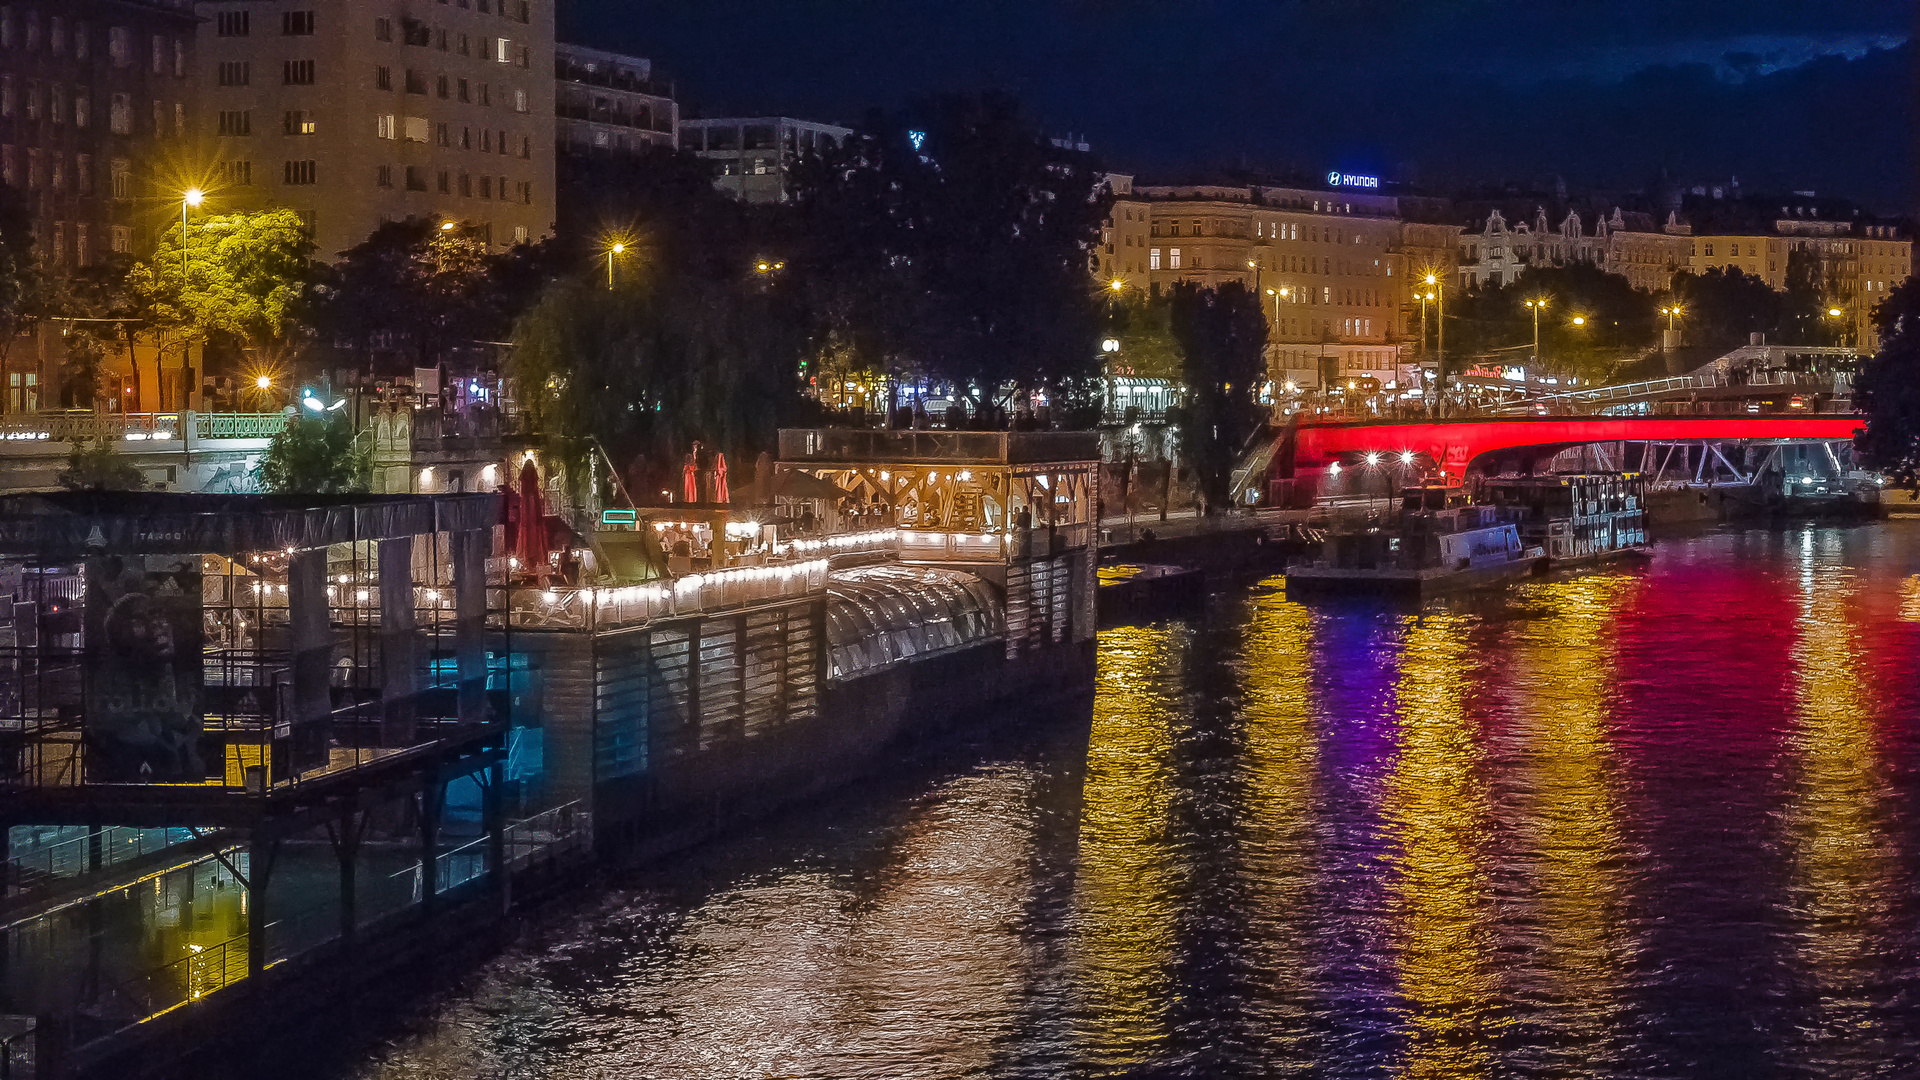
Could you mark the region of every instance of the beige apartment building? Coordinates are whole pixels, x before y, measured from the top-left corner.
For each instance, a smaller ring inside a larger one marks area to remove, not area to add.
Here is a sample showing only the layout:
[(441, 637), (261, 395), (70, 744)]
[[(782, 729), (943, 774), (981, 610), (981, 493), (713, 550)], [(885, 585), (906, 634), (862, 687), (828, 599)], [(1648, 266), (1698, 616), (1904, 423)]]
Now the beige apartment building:
[(1273, 383), (1311, 390), (1339, 380), (1367, 377), (1398, 386), (1406, 375), (1420, 316), (1410, 279), (1433, 268), (1446, 274), (1458, 228), (1405, 222), (1396, 197), (1356, 192), (1219, 186), (1143, 186), (1119, 175), (1110, 178), (1115, 200), (1095, 260), (1095, 273), (1110, 286), (1157, 294), (1180, 280), (1212, 286), (1238, 280), (1260, 295), (1270, 326), (1269, 369)]
[(497, 247), (531, 241), (550, 233), (554, 217), (555, 157), (554, 0), (205, 0), (198, 4), (201, 130), (211, 133), (217, 151), (207, 170), (207, 213), (231, 207), (280, 206), (297, 210), (312, 228), (319, 258), (330, 260), (363, 241), (382, 222), (417, 217), (472, 225)]
[(1868, 352), (1879, 347), (1870, 314), (1891, 289), (1913, 272), (1913, 241), (1893, 225), (1796, 217), (1777, 219), (1770, 235), (1721, 234), (1693, 236), (1689, 268), (1698, 275), (1712, 269), (1736, 268), (1778, 290), (1787, 286), (1788, 259), (1794, 252), (1809, 252), (1817, 261), (1816, 278), (1824, 283), (1823, 302), (1840, 311), (1844, 342)]

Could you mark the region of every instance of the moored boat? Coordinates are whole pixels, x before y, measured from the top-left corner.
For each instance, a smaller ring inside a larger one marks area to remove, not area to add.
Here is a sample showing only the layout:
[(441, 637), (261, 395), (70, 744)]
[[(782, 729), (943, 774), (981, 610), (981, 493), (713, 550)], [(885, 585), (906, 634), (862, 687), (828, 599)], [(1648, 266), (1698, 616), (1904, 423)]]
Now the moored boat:
[(1498, 521), (1493, 507), (1456, 502), (1458, 488), (1421, 487), (1407, 489), (1395, 515), (1342, 515), (1330, 520), (1319, 557), (1289, 566), (1285, 578), (1288, 595), (1368, 594), (1418, 598), (1444, 593), (1503, 586), (1540, 570), (1545, 560), (1539, 548), (1525, 545), (1515, 524)]
[(1543, 549), (1549, 570), (1578, 568), (1621, 559), (1644, 557), (1648, 552), (1644, 481), (1638, 473), (1588, 472), (1484, 478), (1479, 482), (1475, 501), (1493, 506), (1498, 520), (1516, 525), (1523, 543)]

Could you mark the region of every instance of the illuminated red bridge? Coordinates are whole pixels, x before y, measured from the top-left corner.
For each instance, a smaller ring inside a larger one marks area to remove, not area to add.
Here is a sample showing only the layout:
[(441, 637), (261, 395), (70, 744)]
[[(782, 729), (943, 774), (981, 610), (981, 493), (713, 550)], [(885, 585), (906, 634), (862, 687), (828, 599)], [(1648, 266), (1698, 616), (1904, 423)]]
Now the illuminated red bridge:
[(1714, 444), (1849, 443), (1862, 422), (1857, 416), (1828, 414), (1742, 415), (1618, 417), (1596, 416), (1490, 418), (1443, 420), (1302, 423), (1291, 433), (1291, 470), (1286, 467), (1287, 433), (1278, 438), (1266, 472), (1271, 480), (1294, 474), (1314, 477), (1335, 464), (1343, 468), (1366, 463), (1369, 453), (1390, 464), (1413, 454), (1422, 471), (1462, 477), (1480, 458), (1503, 451), (1539, 451), (1526, 456), (1544, 459), (1569, 447), (1590, 444), (1642, 444), (1641, 462), (1649, 461), (1645, 447), (1683, 443)]

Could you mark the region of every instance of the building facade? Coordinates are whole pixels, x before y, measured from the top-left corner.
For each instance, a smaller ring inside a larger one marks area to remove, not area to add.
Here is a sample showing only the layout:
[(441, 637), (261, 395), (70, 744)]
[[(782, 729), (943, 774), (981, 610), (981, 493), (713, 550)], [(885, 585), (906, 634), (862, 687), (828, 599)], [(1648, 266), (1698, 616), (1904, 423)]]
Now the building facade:
[(1665, 224), (1657, 227), (1649, 214), (1624, 212), (1616, 206), (1610, 215), (1597, 218), (1589, 231), (1578, 210), (1569, 210), (1553, 225), (1545, 208), (1536, 206), (1533, 220), (1511, 223), (1499, 208), (1492, 209), (1477, 231), (1463, 232), (1459, 239), (1458, 282), (1463, 286), (1498, 286), (1511, 283), (1529, 268), (1589, 264), (1627, 278), (1635, 287), (1658, 293), (1672, 289), (1673, 275), (1688, 268), (1693, 251), (1691, 229), (1670, 212)]
[(1694, 237), (1689, 268), (1697, 275), (1713, 269), (1738, 269), (1778, 290), (1787, 287), (1789, 259), (1798, 254), (1812, 259), (1810, 270), (1821, 291), (1823, 304), (1841, 313), (1837, 318), (1842, 342), (1867, 352), (1878, 348), (1878, 342), (1872, 321), (1872, 309), (1913, 270), (1913, 240), (1896, 225), (1796, 216), (1777, 219), (1768, 233), (1702, 235)]
[[(180, 177), (192, 154), (195, 24), (190, 0), (47, 0), (37, 3), (0, 3), (0, 180), (23, 196), (31, 224), (35, 255), (57, 279), (114, 255), (132, 257), (148, 253), (169, 224), (178, 220)], [(65, 358), (57, 327), (43, 326), (30, 348), (9, 349), (0, 410), (18, 412), (63, 404), (58, 368)], [(109, 378), (101, 390), (114, 408), (141, 408), (141, 396), (125, 378)]]
[(837, 145), (851, 134), (850, 128), (784, 117), (681, 120), (679, 127), (680, 147), (716, 163), (715, 186), (750, 202), (785, 202), (787, 178), (793, 163), (804, 154)]
[(496, 247), (532, 241), (550, 232), (554, 216), (554, 0), (464, 0), (431, 4), (401, 0), (337, 0), (322, 7), (311, 0), (203, 0), (198, 6), (201, 113), (217, 147), (208, 166), (208, 211), (264, 206), (292, 207), (310, 224), (320, 259), (330, 260), (366, 239), (384, 221), (418, 217), (470, 224)]
[(555, 47), (556, 107), (556, 145), (570, 151), (632, 154), (650, 147), (672, 148), (675, 144), (679, 110), (670, 84), (655, 78), (650, 61), (561, 43)]
[(1269, 322), (1269, 376), (1277, 388), (1328, 389), (1351, 380), (1374, 379), (1383, 388), (1404, 389), (1420, 319), (1411, 280), (1437, 266), (1444, 273), (1456, 228), (1404, 222), (1395, 196), (1324, 190), (1219, 186), (1145, 186), (1120, 176), (1109, 177), (1115, 200), (1094, 259), (1094, 273), (1118, 293), (1135, 288), (1154, 296), (1181, 280), (1212, 286), (1237, 280), (1259, 295)]

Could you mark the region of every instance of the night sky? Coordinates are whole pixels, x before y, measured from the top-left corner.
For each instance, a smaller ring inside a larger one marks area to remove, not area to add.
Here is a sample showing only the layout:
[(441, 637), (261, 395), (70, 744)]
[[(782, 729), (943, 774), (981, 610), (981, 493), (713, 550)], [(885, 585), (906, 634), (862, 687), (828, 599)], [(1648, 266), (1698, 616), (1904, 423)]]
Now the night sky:
[(561, 0), (561, 39), (650, 58), (676, 85), (685, 115), (783, 114), (846, 122), (932, 92), (997, 88), (1013, 91), (1048, 130), (1085, 134), (1109, 168), (1164, 180), (1200, 176), (1215, 168), (1371, 172), (1433, 188), (1481, 181), (1621, 190), (1643, 189), (1663, 169), (1690, 184), (1737, 177), (1748, 192), (1805, 189), (1854, 198), (1881, 212), (1920, 213), (1916, 169), (1915, 11), (1909, 0), (882, 0)]

